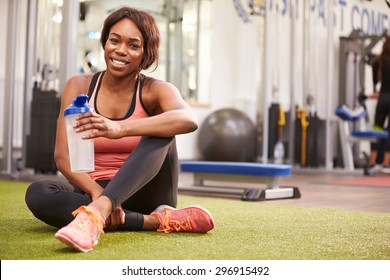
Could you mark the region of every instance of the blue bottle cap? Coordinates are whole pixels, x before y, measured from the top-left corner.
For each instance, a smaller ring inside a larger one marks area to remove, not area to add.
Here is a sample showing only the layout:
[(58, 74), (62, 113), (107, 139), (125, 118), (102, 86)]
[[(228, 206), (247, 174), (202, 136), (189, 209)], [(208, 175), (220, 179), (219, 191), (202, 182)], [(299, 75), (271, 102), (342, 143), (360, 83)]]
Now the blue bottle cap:
[(92, 112), (93, 110), (88, 104), (88, 96), (84, 94), (81, 94), (74, 99), (73, 100), (72, 104), (64, 110), (64, 116), (65, 116), (72, 114), (80, 114), (88, 112)]

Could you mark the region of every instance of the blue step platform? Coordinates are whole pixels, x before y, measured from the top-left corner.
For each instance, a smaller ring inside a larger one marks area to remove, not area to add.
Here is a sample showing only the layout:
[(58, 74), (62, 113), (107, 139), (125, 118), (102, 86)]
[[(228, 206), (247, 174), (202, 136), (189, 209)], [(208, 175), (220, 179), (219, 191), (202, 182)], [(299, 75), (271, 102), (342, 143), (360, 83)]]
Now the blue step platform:
[[(293, 198), (300, 198), (301, 196), (298, 188), (294, 187), (279, 187), (279, 177), (284, 176), (290, 176), (292, 168), (290, 165), (278, 164), (270, 164), (239, 162), (194, 161), (181, 161), (180, 166), (181, 172), (193, 173), (194, 177), (194, 184), (189, 187), (180, 186), (179, 190), (208, 193), (210, 194), (217, 193), (232, 195), (236, 194), (241, 195), (241, 200), (251, 201), (255, 201), (272, 199)], [(206, 184), (206, 182), (214, 182), (215, 185)], [(250, 183), (252, 186), (245, 186), (245, 183)], [(240, 185), (235, 184), (231, 185), (231, 183), (240, 183)], [(216, 186), (215, 183), (220, 183)]]

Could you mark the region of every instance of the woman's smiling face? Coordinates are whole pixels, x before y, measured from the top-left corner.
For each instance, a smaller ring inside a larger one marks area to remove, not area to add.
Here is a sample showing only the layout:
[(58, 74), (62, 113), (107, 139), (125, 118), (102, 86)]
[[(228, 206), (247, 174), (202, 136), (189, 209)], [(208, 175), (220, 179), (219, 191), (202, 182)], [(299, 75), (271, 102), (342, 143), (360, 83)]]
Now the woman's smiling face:
[(144, 41), (140, 31), (133, 21), (125, 18), (121, 20), (112, 26), (104, 49), (105, 50), (104, 54), (107, 70), (120, 76), (132, 73), (138, 70), (142, 60), (144, 52), (143, 45), (144, 47)]

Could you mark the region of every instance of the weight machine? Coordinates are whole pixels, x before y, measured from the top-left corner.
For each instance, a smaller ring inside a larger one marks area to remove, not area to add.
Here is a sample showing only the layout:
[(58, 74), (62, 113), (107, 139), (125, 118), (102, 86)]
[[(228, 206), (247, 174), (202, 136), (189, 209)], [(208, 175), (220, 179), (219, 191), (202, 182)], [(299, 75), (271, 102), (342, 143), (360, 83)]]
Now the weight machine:
[[(373, 49), (386, 35), (387, 33), (386, 29), (381, 35), (364, 35), (362, 31), (358, 29), (351, 32), (350, 36), (344, 37), (340, 37), (339, 73), (339, 106), (343, 105), (353, 109), (360, 107), (362, 107), (367, 110), (365, 102), (366, 94), (365, 80), (366, 76), (365, 69), (367, 65), (371, 66), (375, 59), (375, 55), (371, 53)], [(355, 142), (358, 144), (353, 147), (352, 157), (357, 161), (359, 160), (360, 152), (359, 142)], [(351, 130), (357, 130), (361, 129), (356, 122), (350, 124)], [(338, 153), (339, 155), (338, 162), (343, 162), (343, 166), (346, 167), (345, 159), (340, 158), (342, 153)], [(365, 116), (365, 121), (369, 122), (368, 113)], [(340, 143), (340, 145), (344, 145), (346, 143)]]

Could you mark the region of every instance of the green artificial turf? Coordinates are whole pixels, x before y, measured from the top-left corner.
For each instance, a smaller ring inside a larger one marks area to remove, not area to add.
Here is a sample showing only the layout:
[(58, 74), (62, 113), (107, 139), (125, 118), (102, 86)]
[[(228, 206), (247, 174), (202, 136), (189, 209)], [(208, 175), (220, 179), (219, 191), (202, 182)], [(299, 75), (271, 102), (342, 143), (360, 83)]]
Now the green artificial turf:
[(245, 260), (390, 260), (390, 214), (332, 209), (326, 209), (292, 206), (276, 205), (259, 202), (246, 202), (233, 200), (186, 196), (179, 196), (179, 207), (191, 204), (201, 204), (213, 214), (216, 224), (215, 229), (207, 234), (175, 233), (167, 234), (155, 232), (111, 232), (101, 236), (98, 244), (93, 251), (86, 253), (75, 252), (54, 238), (56, 229), (34, 218), (25, 205), (24, 196), (28, 183), (12, 181), (0, 181), (0, 259), (5, 260), (68, 260), (90, 259), (96, 260)]

